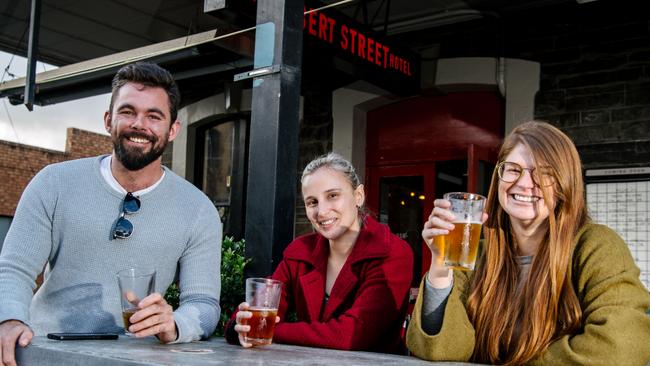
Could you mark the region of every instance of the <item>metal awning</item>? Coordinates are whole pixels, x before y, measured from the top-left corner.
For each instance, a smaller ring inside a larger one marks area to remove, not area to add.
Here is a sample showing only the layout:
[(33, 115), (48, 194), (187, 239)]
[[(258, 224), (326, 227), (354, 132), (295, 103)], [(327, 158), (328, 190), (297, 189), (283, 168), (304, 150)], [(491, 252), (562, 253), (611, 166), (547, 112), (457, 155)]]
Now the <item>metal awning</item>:
[[(186, 95), (197, 92), (196, 88), (203, 88), (207, 84), (199, 79), (209, 75), (221, 74), (227, 77), (244, 69), (252, 67), (254, 47), (254, 27), (243, 30), (227, 33), (215, 29), (163, 42), (68, 65), (36, 75), (36, 88), (35, 105), (47, 105), (100, 94), (110, 91), (110, 80), (118, 69), (126, 64), (138, 61), (147, 61), (154, 62), (170, 70)], [(20, 78), (0, 83), (0, 97), (7, 97), (12, 104), (22, 104), (26, 78)], [(210, 91), (214, 92), (214, 77)]]

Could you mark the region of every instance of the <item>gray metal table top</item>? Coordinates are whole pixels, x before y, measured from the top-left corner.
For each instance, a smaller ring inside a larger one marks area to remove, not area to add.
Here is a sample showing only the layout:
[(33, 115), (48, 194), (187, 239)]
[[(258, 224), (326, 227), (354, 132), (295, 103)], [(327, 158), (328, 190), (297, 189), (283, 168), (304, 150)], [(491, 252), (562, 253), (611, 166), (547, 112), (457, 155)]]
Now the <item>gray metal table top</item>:
[[(236, 365), (249, 366), (276, 365), (280, 366), (305, 365), (343, 365), (347, 366), (366, 365), (380, 366), (385, 365), (432, 365), (432, 363), (411, 357), (365, 352), (340, 351), (326, 349), (274, 344), (269, 346), (247, 349), (238, 346), (228, 345), (223, 338), (213, 338), (208, 341), (168, 345), (161, 344), (154, 338), (137, 339), (120, 336), (120, 340), (58, 341), (35, 336), (31, 345), (24, 349), (17, 348), (18, 365), (90, 365), (99, 366), (168, 365)], [(467, 365), (463, 363), (442, 362), (435, 365)]]

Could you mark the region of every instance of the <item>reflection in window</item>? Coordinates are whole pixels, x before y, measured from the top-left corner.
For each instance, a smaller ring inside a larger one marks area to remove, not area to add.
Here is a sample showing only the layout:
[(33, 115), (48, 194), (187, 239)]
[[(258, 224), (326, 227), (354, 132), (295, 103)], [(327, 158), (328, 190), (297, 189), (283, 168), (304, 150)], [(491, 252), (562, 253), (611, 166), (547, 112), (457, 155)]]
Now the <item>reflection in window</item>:
[(445, 193), (451, 192), (466, 191), (467, 189), (467, 181), (468, 177), (467, 170), (467, 160), (451, 160), (449, 161), (445, 161), (437, 162), (436, 165), (435, 194), (436, 198), (442, 198)]
[(170, 142), (169, 142), (162, 155), (162, 164), (170, 169), (174, 168), (173, 167), (172, 162), (173, 164), (173, 147), (174, 141)]
[(424, 201), (426, 198), (424, 195), (424, 177), (420, 176), (404, 176), (400, 177), (384, 177), (380, 178), (380, 194), (379, 217), (380, 222), (387, 224), (390, 227), (391, 231), (404, 240), (412, 247), (415, 258), (413, 272), (413, 285), (417, 286), (420, 278), (422, 259), (421, 260), (422, 242), (420, 233), (422, 222), (424, 222), (423, 215)]
[(227, 219), (230, 206), (231, 188), (231, 181), (233, 166), (234, 136), (234, 122), (227, 122), (210, 127), (205, 130), (204, 136), (202, 170), (202, 187), (204, 192), (213, 202), (219, 211), (223, 222)]
[(477, 193), (487, 197), (489, 191), (492, 175), (495, 168), (495, 164), (479, 160), (479, 169), (477, 179)]
[(13, 218), (5, 216), (0, 216), (0, 253), (1, 251), (6, 234), (8, 231)]

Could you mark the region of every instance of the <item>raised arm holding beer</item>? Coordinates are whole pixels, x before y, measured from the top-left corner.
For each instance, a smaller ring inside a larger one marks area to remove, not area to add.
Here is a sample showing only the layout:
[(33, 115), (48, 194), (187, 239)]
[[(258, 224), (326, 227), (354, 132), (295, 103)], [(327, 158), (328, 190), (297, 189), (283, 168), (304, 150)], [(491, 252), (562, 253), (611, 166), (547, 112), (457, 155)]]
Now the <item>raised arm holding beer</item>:
[[(413, 256), (409, 245), (391, 233), (388, 227), (363, 214), (364, 189), (351, 164), (337, 154), (331, 153), (309, 162), (302, 175), (302, 192), (307, 216), (316, 232), (295, 239), (285, 250), (283, 259), (271, 277), (283, 283), (278, 314), (281, 320), (276, 326), (273, 341), (281, 343), (350, 350), (366, 350), (382, 352), (396, 352), (402, 350), (400, 332), (406, 311), (408, 293), (412, 275)], [(252, 304), (242, 303), (235, 318), (227, 328), (226, 337), (229, 342), (251, 347), (256, 340), (251, 331), (251, 324), (259, 324), (258, 316), (252, 319)], [(296, 312), (297, 322), (288, 322), (284, 319), (289, 312)]]
[(459, 225), (451, 211), (449, 200), (435, 200), (434, 210), (421, 231), (434, 256), (430, 270), (422, 284), (407, 335), (407, 346), (418, 357), (430, 360), (451, 360), (510, 365), (529, 364), (561, 365), (584, 364), (610, 364), (643, 365), (650, 361), (650, 318), (646, 314), (650, 301), (650, 296), (639, 279), (639, 271), (626, 245), (616, 233), (605, 226), (592, 223), (587, 214), (579, 155), (571, 140), (558, 129), (546, 123), (533, 121), (518, 126), (505, 140), (499, 154), (486, 203), (488, 216), (484, 226), (483, 254), (474, 271), (448, 271), (441, 258), (441, 238)]

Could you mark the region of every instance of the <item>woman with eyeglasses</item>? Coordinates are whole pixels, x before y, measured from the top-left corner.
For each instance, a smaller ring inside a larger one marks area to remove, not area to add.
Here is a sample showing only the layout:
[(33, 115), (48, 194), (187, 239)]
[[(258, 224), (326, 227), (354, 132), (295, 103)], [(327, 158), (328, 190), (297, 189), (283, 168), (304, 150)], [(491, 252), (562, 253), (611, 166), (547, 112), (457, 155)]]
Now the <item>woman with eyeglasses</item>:
[(650, 317), (645, 313), (650, 305), (650, 296), (639, 279), (639, 271), (624, 241), (612, 229), (591, 222), (586, 208), (580, 158), (572, 141), (558, 129), (546, 123), (533, 121), (517, 126), (505, 140), (501, 148), (486, 204), (483, 254), (474, 272), (452, 271), (439, 265), (435, 259), (439, 253), (434, 244), (434, 237), (447, 234), (453, 227), (449, 201), (438, 200), (421, 233), (433, 254), (432, 266), (424, 279), (407, 334), (407, 345), (415, 356), (429, 360), (452, 360), (511, 365), (528, 364), (563, 365), (593, 364), (614, 365), (645, 365), (650, 359)]
[[(348, 350), (363, 350), (379, 352), (400, 352), (404, 350), (401, 333), (408, 303), (408, 295), (412, 278), (413, 254), (408, 244), (390, 232), (389, 228), (364, 213), (365, 190), (351, 163), (333, 152), (313, 160), (304, 168), (301, 180), (301, 190), (307, 216), (315, 232), (298, 237), (285, 249), (282, 260), (271, 277), (283, 283), (280, 305), (278, 311), (280, 321), (276, 326), (272, 342)], [(251, 329), (246, 320), (253, 316), (247, 303), (242, 303), (226, 329), (226, 339), (231, 343), (251, 347), (244, 337)]]

